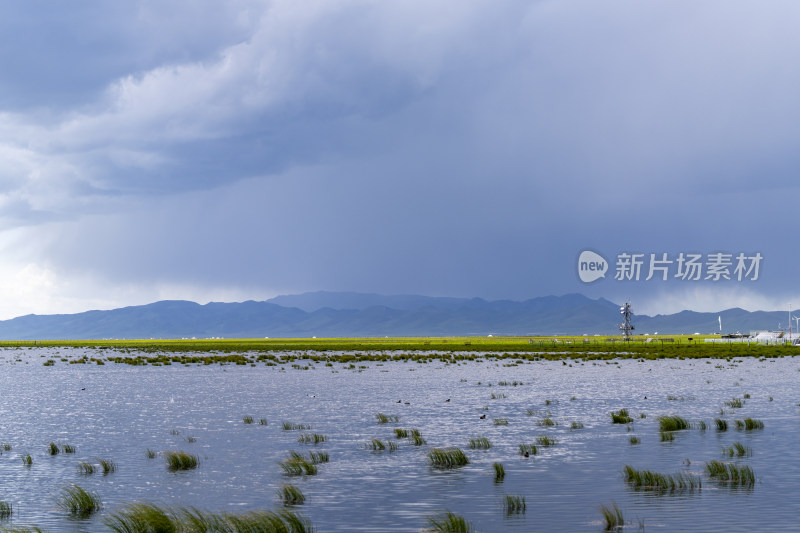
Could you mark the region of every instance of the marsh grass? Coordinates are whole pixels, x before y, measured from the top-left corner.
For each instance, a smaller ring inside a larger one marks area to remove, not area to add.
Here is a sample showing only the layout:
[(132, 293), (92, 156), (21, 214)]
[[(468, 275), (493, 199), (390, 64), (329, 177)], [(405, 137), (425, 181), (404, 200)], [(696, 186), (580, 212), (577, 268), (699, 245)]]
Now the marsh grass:
[(730, 457), (747, 457), (752, 455), (752, 449), (749, 447), (744, 445), (740, 442), (736, 441), (730, 447), (723, 447), (723, 455)]
[(297, 452), (290, 452), (290, 457), (279, 464), (284, 474), (289, 476), (312, 475), (316, 475), (318, 472), (317, 466), (313, 463)]
[(735, 422), (737, 430), (745, 430), (749, 431), (754, 430), (759, 430), (764, 428), (764, 424), (761, 420), (749, 418), (745, 418), (744, 420), (736, 420)]
[(76, 448), (73, 446), (69, 444), (65, 444), (63, 445), (62, 446), (62, 452), (66, 454), (73, 454), (76, 452)]
[(715, 418), (715, 423), (717, 431), (727, 431), (728, 429), (728, 423), (726, 420), (717, 418), (716, 420)]
[(661, 442), (669, 442), (674, 441), (675, 437), (673, 432), (667, 431), (660, 431), (660, 438)]
[(284, 421), (282, 424), (282, 429), (286, 431), (297, 430), (307, 430), (311, 429), (311, 424), (296, 424)]
[(145, 452), (146, 457), (150, 459), (152, 459), (156, 457), (157, 453), (156, 451), (148, 448)]
[(642, 490), (662, 492), (691, 491), (702, 489), (702, 480), (698, 477), (680, 473), (668, 475), (646, 470), (637, 470), (627, 464), (623, 470), (623, 476), (627, 484), (634, 488)]
[(637, 445), (641, 442), (639, 437), (632, 435), (629, 438), (629, 443), (632, 445)]
[(9, 443), (3, 443), (0, 446), (2, 449), (2, 451), (11, 451), (12, 449), (12, 445)]
[(526, 506), (525, 497), (523, 496), (505, 495), (503, 504), (506, 515), (515, 514), (524, 514), (526, 510)]
[(600, 510), (604, 520), (604, 530), (609, 531), (623, 528), (624, 524), (624, 518), (621, 510), (614, 502), (609, 506), (602, 504)]
[(311, 464), (315, 464), (325, 463), (329, 462), (329, 453), (320, 451), (316, 452), (311, 451), (309, 455)]
[(397, 450), (397, 445), (394, 441), (388, 440), (385, 443), (379, 439), (375, 438), (366, 444), (366, 448), (378, 452), (387, 450), (391, 453)]
[(553, 446), (557, 444), (557, 438), (550, 437), (546, 436), (538, 436), (536, 439), (536, 443), (540, 446), (544, 447), (548, 447)]
[(327, 437), (322, 434), (313, 433), (315, 434), (304, 433), (306, 434), (301, 434), (298, 438), (298, 442), (303, 443), (308, 443), (319, 444), (327, 441)]
[(423, 437), (422, 438), (418, 429), (409, 429), (409, 441), (415, 446), (421, 446), (426, 444), (426, 440)]
[(78, 465), (78, 470), (80, 474), (89, 475), (95, 473), (97, 467), (93, 464), (88, 462), (80, 462)]
[(493, 421), (494, 425), (498, 426), (501, 425), (508, 425), (508, 419), (506, 418), (494, 418)]
[(660, 427), (660, 431), (664, 432), (667, 431), (676, 431), (685, 430), (690, 428), (690, 423), (685, 419), (675, 415), (670, 416), (662, 416), (658, 417)]
[(571, 431), (575, 430), (579, 430), (584, 428), (584, 424), (582, 422), (578, 421), (572, 421), (571, 424), (570, 429)]
[(21, 458), (23, 465), (27, 466), (31, 466), (33, 462), (32, 458), (30, 454), (26, 453), (21, 456)]
[(193, 469), (198, 467), (199, 463), (199, 458), (195, 455), (180, 451), (165, 451), (163, 453), (166, 461), (167, 467), (169, 471), (180, 471)]
[(438, 469), (447, 469), (460, 467), (469, 464), (469, 460), (462, 450), (458, 448), (434, 448), (429, 451), (428, 456), (431, 466)]
[(260, 418), (259, 421), (259, 425), (263, 425), (266, 426), (267, 424), (267, 419), (265, 418)]
[(116, 471), (116, 465), (113, 460), (107, 459), (98, 459), (97, 460), (102, 470), (104, 475), (111, 473)]
[(93, 513), (100, 510), (102, 507), (99, 497), (94, 493), (89, 492), (77, 485), (72, 485), (64, 488), (57, 501), (58, 506), (64, 510), (75, 516), (82, 517), (87, 517)]
[(519, 455), (536, 455), (538, 452), (538, 447), (534, 444), (520, 444), (518, 448), (519, 451)]
[(733, 399), (729, 401), (725, 401), (724, 403), (727, 407), (734, 408), (742, 408), (744, 405), (744, 400), (740, 398), (733, 398)]
[(628, 424), (633, 422), (633, 418), (629, 416), (629, 411), (626, 409), (620, 409), (619, 411), (611, 413), (612, 423), (617, 424)]
[(254, 420), (255, 419), (251, 416), (247, 415), (243, 417), (243, 423), (246, 424), (253, 424)]
[(380, 424), (391, 423), (396, 423), (400, 421), (400, 417), (395, 415), (387, 415), (383, 413), (377, 413), (375, 416), (378, 423)]
[(559, 425), (553, 420), (549, 417), (546, 417), (536, 421), (536, 425), (540, 426), (549, 427), (555, 426)]
[(428, 518), (428, 523), (430, 527), (428, 531), (436, 533), (471, 533), (473, 530), (471, 523), (461, 516), (448, 511), (442, 516)]
[(0, 519), (6, 519), (12, 516), (13, 512), (13, 507), (11, 503), (0, 499)]
[(400, 438), (408, 438), (408, 430), (403, 428), (394, 428), (395, 437), (399, 439)]
[(751, 487), (755, 484), (755, 474), (750, 466), (742, 465), (737, 465), (714, 460), (706, 462), (706, 471), (711, 478), (717, 481), (730, 484), (734, 486)]
[(59, 454), (60, 450), (58, 446), (54, 443), (50, 442), (48, 446), (48, 453), (51, 455), (55, 455)]
[(478, 437), (474, 438), (469, 438), (469, 448), (474, 449), (487, 449), (491, 448), (491, 443), (488, 438), (484, 437)]
[(305, 502), (305, 496), (299, 488), (290, 484), (284, 484), (276, 491), (284, 506), (301, 505)]
[(205, 532), (234, 533), (256, 532), (271, 533), (309, 533), (315, 530), (308, 520), (300, 515), (287, 510), (273, 511), (254, 511), (240, 514), (203, 512), (193, 508), (175, 508), (161, 507), (148, 503), (134, 503), (106, 518), (104, 524), (112, 531), (119, 533), (195, 533)]
[(503, 464), (499, 462), (493, 462), (494, 475), (494, 479), (495, 483), (499, 483), (503, 481), (505, 476), (505, 472)]

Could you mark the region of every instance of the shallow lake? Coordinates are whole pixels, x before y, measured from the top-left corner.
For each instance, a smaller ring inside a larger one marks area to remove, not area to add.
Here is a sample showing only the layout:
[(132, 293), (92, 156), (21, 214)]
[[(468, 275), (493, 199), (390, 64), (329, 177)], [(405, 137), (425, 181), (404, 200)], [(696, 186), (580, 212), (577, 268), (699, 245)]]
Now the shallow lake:
[[(151, 366), (68, 364), (58, 359), (82, 355), (82, 349), (39, 349), (0, 351), (0, 442), (12, 445), (0, 455), (0, 499), (13, 503), (13, 515), (0, 526), (35, 525), (49, 531), (105, 531), (104, 520), (127, 503), (140, 501), (226, 512), (282, 508), (275, 491), (284, 483), (294, 483), (306, 496), (306, 504), (294, 507), (320, 531), (421, 531), (429, 519), (449, 510), (468, 519), (478, 531), (603, 531), (601, 505), (618, 504), (631, 531), (796, 531), (800, 502), (794, 493), (800, 486), (800, 415), (797, 408), (800, 359), (685, 360), (527, 361), (515, 365), (513, 359), (474, 361), (460, 364), (364, 361), (355, 365), (298, 362), (301, 369), (290, 366), (183, 365)], [(682, 473), (701, 477), (702, 489), (669, 493), (637, 490), (627, 485), (621, 472), (626, 465), (667, 474)], [(104, 509), (87, 519), (73, 519), (55, 504), (64, 487), (74, 483), (99, 495)], [(734, 487), (710, 479), (703, 468), (710, 459), (752, 466), (757, 482), (750, 488)], [(330, 458), (313, 476), (286, 477), (279, 464), (291, 452), (327, 451)], [(427, 455), (430, 448), (455, 446), (465, 451), (471, 463), (451, 470), (432, 469)], [(147, 458), (146, 450), (183, 450), (200, 456), (198, 469), (168, 472), (163, 457)], [(678, 415), (695, 424), (692, 429), (674, 432), (674, 440), (662, 443), (657, 416)], [(78, 473), (79, 462), (113, 459), (118, 469), (108, 475)], [(558, 441), (526, 459), (518, 453), (519, 445), (533, 443), (542, 435)], [(525, 496), (526, 512), (508, 515), (503, 507), (504, 495)], [(394, 428), (417, 428), (428, 444), (420, 446), (394, 436)], [(752, 456), (730, 458), (721, 451), (737, 441), (752, 449)], [(734, 421), (748, 417), (764, 421), (764, 430), (737, 430)], [(612, 424), (610, 412), (628, 408), (634, 420), (631, 424)], [(316, 445), (297, 442), (302, 433), (325, 434), (327, 441)], [(397, 444), (396, 451), (373, 451), (366, 446), (373, 439)], [(49, 455), (48, 443), (74, 445), (76, 453)], [(492, 445), (488, 450), (469, 449), (469, 438), (486, 437)], [(504, 464), (504, 481), (495, 483), (493, 462)], [(283, 430), (282, 422), (311, 425), (309, 430)], [(399, 422), (378, 423), (377, 412), (399, 417)], [(728, 420), (728, 431), (717, 431), (714, 419)], [(20, 456), (30, 453), (33, 465), (24, 467)], [(734, 397), (743, 400), (742, 408), (726, 406)], [(52, 367), (41, 364), (51, 356), (58, 362)], [(542, 426), (546, 417), (558, 425)]]

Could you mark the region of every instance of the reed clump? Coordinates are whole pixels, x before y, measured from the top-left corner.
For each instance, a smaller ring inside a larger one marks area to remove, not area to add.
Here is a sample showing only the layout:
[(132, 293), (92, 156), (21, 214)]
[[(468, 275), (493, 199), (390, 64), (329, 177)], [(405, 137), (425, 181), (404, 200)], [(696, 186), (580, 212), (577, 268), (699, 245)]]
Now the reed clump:
[(4, 500), (0, 500), (0, 519), (5, 519), (11, 517), (13, 513), (13, 508), (12, 503)]
[(377, 421), (381, 424), (390, 423), (396, 423), (400, 421), (400, 417), (395, 415), (389, 415), (382, 413), (377, 413), (375, 416)]
[(745, 418), (744, 420), (736, 420), (735, 423), (738, 430), (745, 430), (749, 431), (754, 430), (759, 430), (764, 428), (764, 424), (761, 420), (749, 418)]
[(168, 470), (173, 471), (190, 470), (198, 467), (199, 463), (199, 458), (195, 455), (180, 451), (167, 451), (163, 452), (166, 462)]
[(27, 466), (31, 466), (33, 462), (31, 455), (28, 453), (24, 454), (23, 454), (21, 458), (23, 465)]
[(493, 462), (494, 475), (494, 479), (495, 483), (499, 483), (503, 481), (505, 476), (505, 472), (503, 464), (499, 462)]
[(243, 423), (246, 424), (253, 424), (254, 420), (255, 419), (251, 416), (247, 415), (243, 417)]
[(545, 435), (546, 436), (538, 436), (536, 439), (536, 443), (540, 446), (544, 447), (548, 447), (553, 446), (557, 444), (557, 439), (553, 437), (549, 437)]
[(48, 453), (51, 455), (55, 455), (59, 454), (60, 450), (58, 446), (54, 443), (50, 441), (48, 448)]
[(751, 487), (755, 484), (755, 475), (751, 467), (746, 465), (737, 465), (713, 460), (706, 463), (706, 471), (711, 478), (717, 481), (727, 483), (734, 486)]
[(299, 488), (290, 484), (283, 484), (277, 493), (284, 506), (302, 505), (305, 501), (305, 496)]
[(505, 511), (507, 515), (514, 514), (524, 514), (526, 510), (526, 502), (524, 496), (505, 495), (503, 505)]
[(279, 464), (284, 474), (289, 476), (312, 475), (316, 475), (318, 472), (317, 466), (311, 461), (305, 458), (303, 455), (296, 452), (290, 452), (290, 457)]
[(75, 516), (82, 517), (87, 517), (93, 513), (101, 509), (102, 505), (98, 496), (85, 490), (77, 485), (73, 485), (65, 487), (57, 501), (59, 507), (64, 510)]
[(557, 426), (559, 424), (553, 420), (549, 417), (546, 417), (536, 421), (536, 425), (540, 426), (547, 427)]
[(620, 409), (619, 411), (611, 413), (612, 423), (617, 424), (627, 424), (633, 422), (633, 418), (629, 415), (629, 411), (626, 409)]
[(493, 421), (494, 425), (508, 425), (508, 419), (506, 418), (494, 418)]
[(429, 451), (428, 455), (431, 466), (438, 469), (447, 469), (459, 467), (469, 464), (469, 460), (462, 450), (458, 448), (434, 448)]
[(624, 524), (624, 518), (621, 510), (614, 502), (610, 506), (602, 505), (600, 510), (604, 520), (604, 530), (609, 531), (623, 528)]
[(702, 480), (698, 477), (680, 473), (667, 475), (647, 470), (637, 470), (627, 464), (623, 470), (623, 475), (626, 482), (635, 489), (663, 492), (688, 491), (699, 490), (702, 486)]
[(717, 418), (716, 420), (715, 418), (715, 423), (717, 431), (727, 431), (728, 427), (728, 423), (727, 420)]
[(469, 522), (463, 517), (448, 511), (442, 516), (428, 518), (428, 523), (430, 527), (428, 531), (436, 533), (470, 533), (474, 531), (470, 522)]
[(732, 445), (727, 447), (723, 447), (723, 455), (731, 457), (747, 457), (752, 455), (752, 449), (748, 446), (746, 446), (740, 442), (736, 441)]
[(658, 417), (659, 422), (661, 431), (676, 431), (685, 430), (690, 428), (690, 423), (685, 419), (679, 416), (673, 415), (671, 416), (662, 416)]
[(313, 433), (313, 434), (306, 433), (302, 434), (298, 438), (298, 442), (302, 443), (306, 443), (319, 444), (327, 441), (327, 437), (322, 434)]
[(286, 431), (297, 430), (307, 430), (311, 429), (311, 424), (296, 424), (289, 422), (284, 421), (282, 424), (282, 429)]
[(474, 438), (469, 438), (469, 448), (474, 449), (487, 449), (491, 448), (491, 443), (488, 438), (484, 437), (478, 437)]
[(300, 515), (289, 510), (271, 511), (256, 511), (236, 514), (203, 512), (193, 508), (176, 508), (162, 507), (149, 503), (134, 503), (108, 517), (104, 522), (109, 529), (117, 533), (189, 533), (212, 532), (237, 533), (252, 532), (308, 533), (315, 531), (310, 522)]
[(534, 444), (519, 444), (519, 454), (524, 456), (535, 455), (538, 453), (538, 447)]

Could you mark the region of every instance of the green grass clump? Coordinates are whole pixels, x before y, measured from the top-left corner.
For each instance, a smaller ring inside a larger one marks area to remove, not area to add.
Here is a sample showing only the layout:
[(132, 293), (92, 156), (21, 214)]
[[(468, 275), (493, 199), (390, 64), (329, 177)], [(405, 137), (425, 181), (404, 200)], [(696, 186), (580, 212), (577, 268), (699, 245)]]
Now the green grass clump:
[(546, 447), (553, 446), (557, 444), (557, 439), (552, 437), (544, 436), (539, 436), (536, 438), (536, 442), (539, 446)]
[(617, 412), (611, 412), (612, 423), (617, 424), (627, 424), (633, 422), (633, 418), (629, 416), (629, 413), (627, 409), (621, 409)]
[(65, 487), (57, 501), (59, 507), (64, 510), (75, 516), (82, 517), (87, 517), (93, 513), (100, 510), (102, 506), (98, 496), (85, 490), (77, 485), (73, 485)]
[(505, 476), (505, 472), (503, 464), (499, 462), (493, 462), (494, 476), (494, 482), (498, 483), (503, 481)]
[(744, 405), (744, 400), (739, 398), (733, 398), (732, 400), (724, 402), (725, 405), (732, 408), (742, 408)]
[(504, 500), (504, 509), (507, 514), (520, 514), (525, 513), (526, 507), (525, 497), (521, 496), (505, 495)]
[(286, 431), (295, 430), (307, 430), (311, 429), (311, 424), (295, 424), (288, 422), (283, 421), (282, 424), (282, 429)]
[(50, 441), (48, 448), (48, 453), (51, 455), (55, 455), (59, 454), (60, 450), (58, 446), (54, 443)]
[(318, 472), (317, 465), (307, 459), (303, 455), (296, 452), (290, 452), (290, 457), (279, 464), (284, 474), (289, 476), (312, 475), (316, 475)]
[(196, 468), (199, 464), (199, 458), (195, 455), (180, 451), (167, 451), (163, 452), (167, 465), (169, 471), (189, 470)]
[(251, 416), (247, 415), (243, 417), (243, 423), (246, 424), (253, 424), (254, 420), (255, 419)]
[(0, 519), (5, 519), (10, 517), (13, 513), (13, 507), (11, 503), (0, 499)]
[(508, 425), (508, 419), (504, 418), (494, 418), (493, 421), (494, 425)]
[(377, 438), (373, 439), (366, 444), (366, 448), (370, 449), (373, 451), (381, 451), (388, 450), (389, 452), (393, 452), (397, 450), (397, 444), (391, 440), (387, 440), (386, 443)]
[(267, 420), (266, 418), (263, 418), (259, 419), (259, 425), (267, 425)]
[(10, 443), (2, 443), (2, 445), (0, 445), (0, 449), (1, 447), (3, 451), (11, 451), (12, 449), (12, 447)]
[(427, 519), (430, 527), (429, 531), (437, 533), (471, 533), (473, 530), (471, 523), (464, 518), (449, 511), (447, 511), (442, 517), (432, 517)]
[(736, 441), (730, 447), (723, 447), (723, 455), (731, 457), (737, 456), (738, 457), (744, 457), (752, 455), (752, 449), (749, 447), (744, 445), (740, 442)]
[(116, 471), (116, 465), (113, 460), (107, 459), (97, 459), (98, 462), (102, 470), (104, 475), (111, 473)]
[(408, 433), (409, 435), (409, 441), (411, 441), (414, 446), (426, 445), (426, 441), (423, 437), (422, 438), (418, 429), (410, 429)]
[(88, 462), (80, 462), (78, 466), (78, 471), (82, 474), (89, 475), (95, 473), (97, 467), (93, 464)]
[(298, 442), (303, 443), (310, 443), (317, 444), (325, 442), (327, 438), (325, 435), (316, 433), (312, 434), (305, 433), (307, 434), (301, 434), (298, 438)]
[(117, 533), (198, 533), (202, 532), (227, 533), (261, 532), (266, 533), (308, 533), (314, 530), (309, 521), (296, 513), (286, 510), (276, 512), (266, 511), (255, 511), (241, 514), (204, 512), (193, 509), (178, 509), (164, 508), (148, 503), (134, 503), (108, 517), (104, 522), (109, 529)]
[(391, 423), (396, 423), (400, 421), (400, 417), (395, 415), (387, 415), (383, 413), (377, 413), (375, 416), (379, 424)]
[(487, 449), (491, 448), (491, 443), (488, 438), (484, 437), (479, 437), (475, 438), (469, 438), (469, 448), (474, 449)]
[(572, 423), (571, 421), (571, 425), (570, 429), (573, 430), (577, 430), (582, 429), (584, 428), (584, 424), (582, 422), (578, 421), (573, 421)]
[(711, 478), (721, 482), (728, 483), (735, 486), (752, 487), (755, 483), (755, 475), (751, 467), (744, 465), (741, 466), (733, 464), (713, 460), (706, 463), (706, 471)]
[(72, 454), (76, 452), (76, 448), (73, 446), (69, 444), (64, 444), (63, 446), (62, 444), (62, 449), (63, 453), (68, 454)]
[(668, 431), (660, 431), (660, 438), (661, 442), (669, 442), (674, 441), (675, 437), (673, 433)]
[(629, 441), (631, 445), (637, 445), (641, 442), (639, 437), (633, 435), (629, 437)]
[(623, 475), (626, 482), (632, 487), (642, 490), (664, 492), (691, 491), (702, 488), (702, 483), (701, 478), (681, 473), (667, 475), (647, 470), (637, 470), (627, 464), (623, 470)]
[(429, 451), (428, 455), (430, 463), (433, 468), (444, 469), (455, 468), (469, 464), (469, 460), (462, 450), (458, 448), (434, 448)]
[(602, 505), (600, 510), (603, 516), (605, 525), (604, 530), (609, 531), (623, 528), (624, 524), (624, 520), (622, 512), (616, 504), (612, 502), (611, 506)]
[(309, 455), (311, 464), (325, 463), (329, 462), (329, 453), (320, 451), (319, 452), (315, 452), (311, 451)]
[(156, 457), (157, 453), (156, 451), (148, 448), (145, 453), (147, 458), (152, 459)]
[(519, 444), (519, 454), (522, 455), (528, 454), (529, 455), (536, 455), (538, 452), (537, 446), (534, 444)]
[(396, 428), (394, 429), (395, 437), (398, 438), (408, 438), (408, 430), (403, 428)]
[(662, 416), (658, 417), (659, 422), (661, 431), (674, 431), (685, 430), (690, 428), (690, 424), (687, 420), (683, 418), (678, 416), (673, 415), (671, 416)]
[(27, 454), (22, 455), (21, 460), (22, 458), (22, 463), (26, 466), (31, 466), (33, 462), (32, 459), (31, 455), (26, 453)]
[(764, 425), (763, 421), (756, 419), (748, 418), (743, 419), (745, 420), (736, 420), (735, 422), (737, 429), (741, 430), (743, 429), (748, 431), (752, 430), (756, 430), (763, 429)]
[(728, 423), (726, 420), (717, 418), (716, 420), (715, 418), (715, 426), (716, 424), (717, 431), (727, 431), (728, 427)]
[(549, 417), (546, 417), (541, 419), (536, 422), (536, 425), (540, 426), (549, 427), (555, 426), (559, 425), (553, 420)]
[(305, 502), (305, 496), (299, 488), (290, 484), (284, 484), (277, 492), (284, 506), (300, 505)]

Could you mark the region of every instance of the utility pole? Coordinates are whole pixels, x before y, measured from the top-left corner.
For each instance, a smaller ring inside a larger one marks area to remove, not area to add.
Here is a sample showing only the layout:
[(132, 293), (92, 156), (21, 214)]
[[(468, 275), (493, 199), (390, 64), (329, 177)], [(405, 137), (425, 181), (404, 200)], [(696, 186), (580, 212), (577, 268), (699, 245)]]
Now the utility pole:
[(629, 341), (630, 339), (631, 333), (635, 328), (632, 323), (632, 318), (633, 314), (632, 307), (630, 302), (626, 302), (620, 309), (620, 311), (623, 316), (623, 323), (619, 325), (619, 329), (623, 332), (623, 336), (625, 341)]

